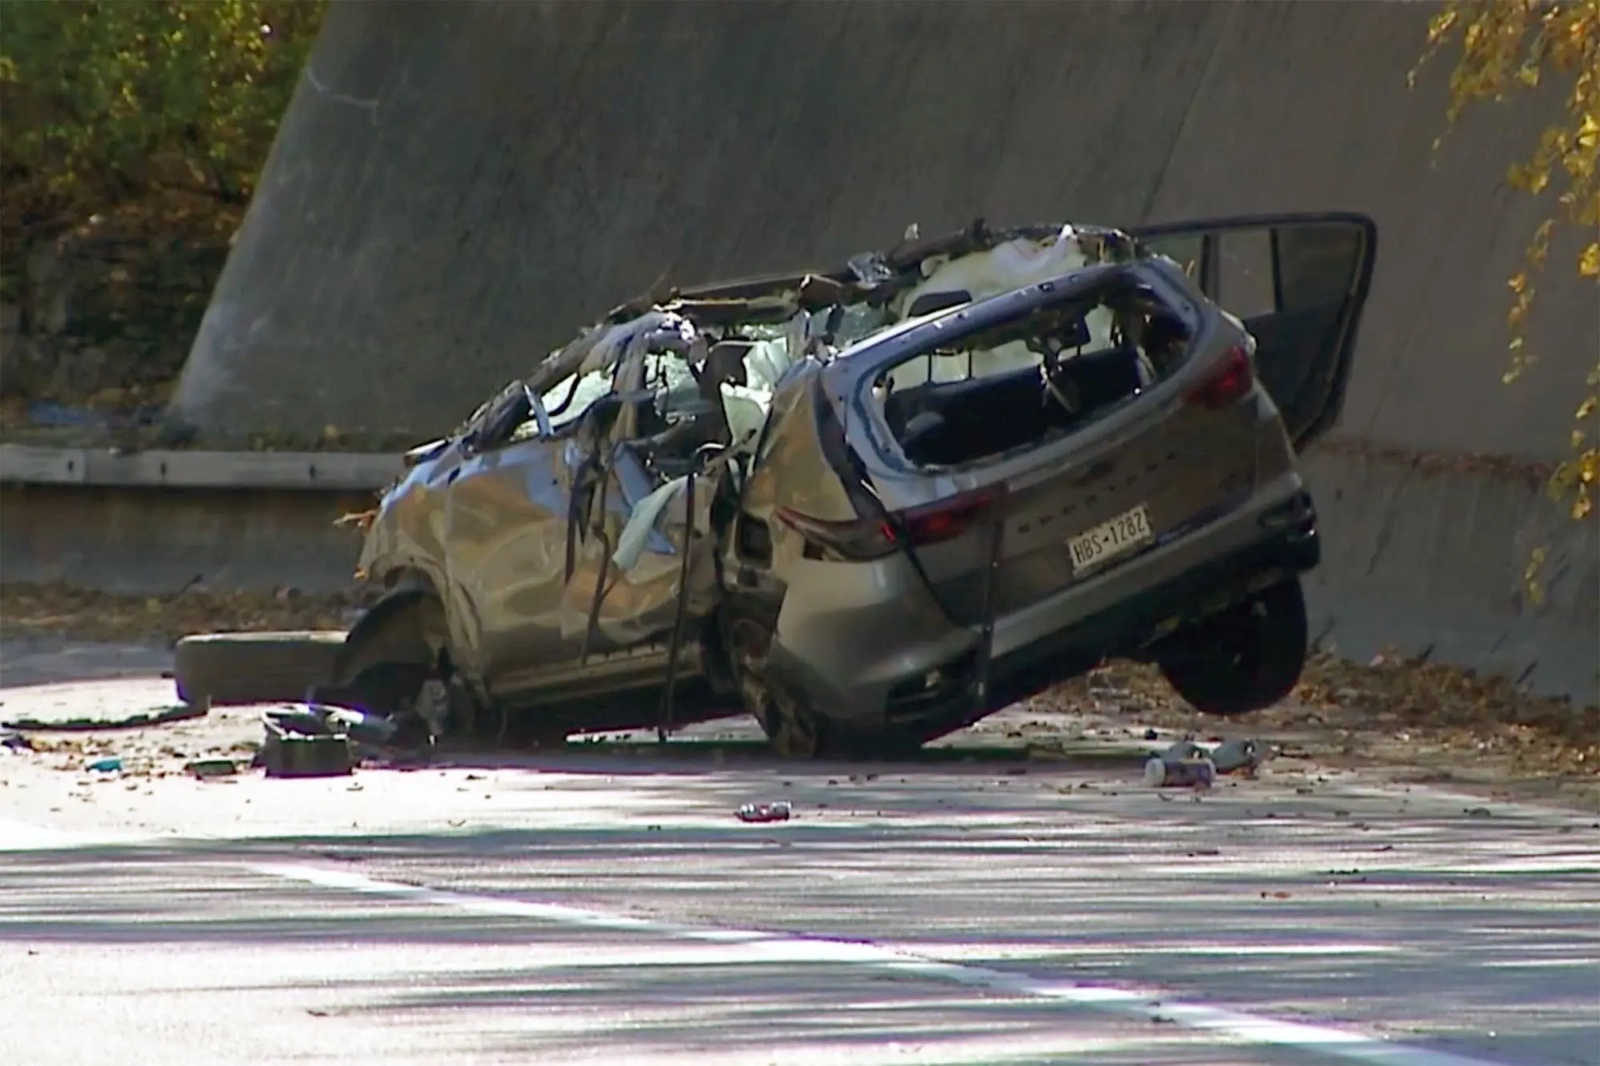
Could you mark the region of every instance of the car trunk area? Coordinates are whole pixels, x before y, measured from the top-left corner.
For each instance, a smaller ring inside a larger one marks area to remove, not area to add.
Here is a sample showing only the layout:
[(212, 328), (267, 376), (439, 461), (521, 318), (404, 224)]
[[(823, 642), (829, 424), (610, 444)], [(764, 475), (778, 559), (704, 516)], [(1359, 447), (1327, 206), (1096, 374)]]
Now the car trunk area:
[(882, 370), (871, 389), (891, 433), (908, 462), (925, 468), (955, 468), (982, 463), (1063, 438), (1123, 406), (1169, 376), (1185, 360), (1196, 326), (1157, 299), (1153, 292), (1122, 275), (1115, 275), (1102, 286), (1063, 302), (1039, 307), (1024, 316), (962, 335), (958, 319), (951, 338)]
[[(1006, 316), (945, 317), (930, 342), (873, 371), (865, 383), (910, 470), (901, 475), (916, 496), (930, 491), (934, 502), (899, 513), (899, 542), (913, 552), (951, 620), (966, 626), (1019, 610), (1109, 569), (1225, 511), (1252, 488), (1255, 470), (1254, 407), (1238, 403), (1254, 386), (1248, 352), (1204, 328), (1198, 313), (1133, 271), (1115, 270), (1092, 285)], [(1205, 374), (1179, 410), (1158, 405), (1111, 441), (1073, 449), (1069, 441), (1085, 428), (1139, 403), (1192, 359), (1204, 361)], [(976, 486), (953, 497), (942, 487), (951, 473)]]

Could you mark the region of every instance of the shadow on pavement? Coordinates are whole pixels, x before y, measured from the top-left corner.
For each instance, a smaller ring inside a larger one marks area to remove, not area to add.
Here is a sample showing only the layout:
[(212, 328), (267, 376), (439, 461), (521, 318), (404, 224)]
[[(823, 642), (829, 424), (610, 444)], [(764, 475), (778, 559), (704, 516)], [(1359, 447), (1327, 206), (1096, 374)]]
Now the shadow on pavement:
[[(857, 826), (544, 828), (359, 837), (310, 834), (257, 840), (9, 853), (0, 869), (0, 942), (50, 951), (117, 946), (106, 966), (138, 944), (182, 951), (232, 945), (300, 960), (276, 977), (271, 959), (204, 988), (286, 992), (330, 1015), (407, 1022), (446, 1017), (463, 1038), (555, 1058), (604, 1045), (645, 1055), (709, 1045), (725, 1052), (822, 1044), (955, 1043), (986, 1033), (1010, 1049), (1071, 1026), (1072, 1008), (958, 988), (881, 968), (802, 959), (769, 964), (750, 951), (653, 931), (475, 913), (429, 899), (359, 894), (255, 873), (250, 863), (299, 863), (341, 869), (381, 881), (490, 898), (526, 899), (669, 923), (882, 943), (927, 956), (1075, 981), (1148, 987), (1288, 1020), (1376, 1022), (1397, 1039), (1454, 1045), (1463, 1031), (1494, 1030), (1492, 1059), (1554, 1061), (1551, 1049), (1593, 1047), (1592, 968), (1600, 946), (1595, 877), (1581, 845), (1524, 823), (1478, 827), (1413, 817), (1373, 818), (1365, 834), (1291, 818), (1231, 825), (1195, 809), (1180, 819), (1118, 820), (1103, 806), (1062, 813), (1050, 823), (998, 811), (981, 834), (968, 825)], [(1126, 1043), (1090, 1049), (1096, 1063), (1206, 1062), (1173, 1031), (1152, 1026)], [(390, 959), (364, 974), (321, 972), (328, 951)], [(143, 977), (145, 995), (181, 979), (164, 969)], [(1197, 839), (1220, 844), (1220, 854), (1192, 862)]]

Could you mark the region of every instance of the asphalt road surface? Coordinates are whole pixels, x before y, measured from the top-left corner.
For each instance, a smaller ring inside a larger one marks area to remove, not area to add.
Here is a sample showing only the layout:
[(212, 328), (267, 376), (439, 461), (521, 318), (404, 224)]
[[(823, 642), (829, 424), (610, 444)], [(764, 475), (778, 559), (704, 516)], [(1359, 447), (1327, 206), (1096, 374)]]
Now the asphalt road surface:
[[(727, 728), (669, 744), (618, 741), (541, 757), (465, 759), (417, 770), (361, 769), (351, 778), (295, 781), (88, 773), (72, 750), (0, 755), (0, 1063), (625, 1063), (1115, 1063), (1373, 1063), (1397, 1066), (1600, 1063), (1600, 830), (1592, 813), (1550, 810), (1384, 783), (1382, 776), (1273, 762), (1261, 779), (1225, 783), (1205, 794), (1143, 788), (1129, 744), (1106, 737), (1057, 762), (996, 750), (1005, 724), (911, 764), (780, 764)], [(7, 670), (0, 719), (46, 710), (137, 710), (170, 700), (170, 682), (130, 680), (35, 688), (50, 663), (35, 658), (27, 672)], [(216, 712), (210, 720), (108, 739), (165, 767), (245, 735), (248, 715)], [(790, 799), (796, 818), (780, 825), (742, 825), (732, 814), (741, 802)]]

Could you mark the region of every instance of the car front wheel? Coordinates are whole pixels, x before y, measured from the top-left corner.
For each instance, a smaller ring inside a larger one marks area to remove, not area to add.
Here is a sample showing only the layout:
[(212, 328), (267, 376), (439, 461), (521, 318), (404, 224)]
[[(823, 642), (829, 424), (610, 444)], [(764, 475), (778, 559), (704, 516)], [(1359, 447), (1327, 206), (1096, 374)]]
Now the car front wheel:
[(1179, 695), (1201, 712), (1219, 715), (1236, 715), (1266, 708), (1287, 697), (1298, 683), (1308, 655), (1308, 622), (1302, 586), (1296, 577), (1271, 586), (1254, 597), (1204, 621), (1177, 635), (1158, 660), (1165, 677)]

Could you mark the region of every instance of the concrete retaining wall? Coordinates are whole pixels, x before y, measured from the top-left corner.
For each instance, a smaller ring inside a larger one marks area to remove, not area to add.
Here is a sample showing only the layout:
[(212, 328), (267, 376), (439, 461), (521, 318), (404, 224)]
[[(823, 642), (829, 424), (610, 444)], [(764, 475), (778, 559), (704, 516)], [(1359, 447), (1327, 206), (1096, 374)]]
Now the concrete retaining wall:
[[(1442, 462), (1425, 455), (1367, 455), (1359, 449), (1327, 448), (1306, 456), (1306, 473), (1321, 513), (1325, 560), (1306, 582), (1313, 629), (1323, 645), (1359, 662), (1389, 648), (1512, 677), (1534, 691), (1600, 703), (1600, 533), (1594, 523), (1577, 523), (1548, 499), (1539, 476), (1464, 461)], [(1537, 604), (1528, 596), (1525, 575), (1534, 549), (1547, 550), (1538, 577), (1545, 594)]]
[(192, 585), (215, 590), (296, 588), (306, 592), (332, 592), (350, 587), (360, 545), (359, 533), (333, 524), (342, 514), (371, 508), (372, 494), (269, 490), (224, 490), (8, 484), (0, 487), (0, 578), (7, 582), (59, 582), (129, 595), (169, 595)]
[(912, 220), (927, 234), (985, 216), (996, 223), (1072, 218), (1118, 224), (1265, 211), (1355, 209), (1377, 218), (1383, 243), (1344, 428), (1382, 445), (1553, 458), (1564, 448), (1574, 389), (1595, 355), (1600, 299), (1563, 270), (1546, 285), (1537, 337), (1546, 364), (1515, 388), (1504, 388), (1506, 284), (1542, 207), (1504, 185), (1505, 168), (1560, 109), (1556, 92), (1469, 115), (1436, 157), (1447, 63), (1435, 63), (1414, 92), (1405, 88), (1434, 6), (1358, 0), (1038, 3), (1007, 0), (595, 4), (453, 0), (335, 0), (196, 342), (175, 402), (213, 438), (254, 431), (432, 431), (450, 426), (489, 392), (613, 303), (665, 276), (681, 281), (823, 261), (894, 241)]

